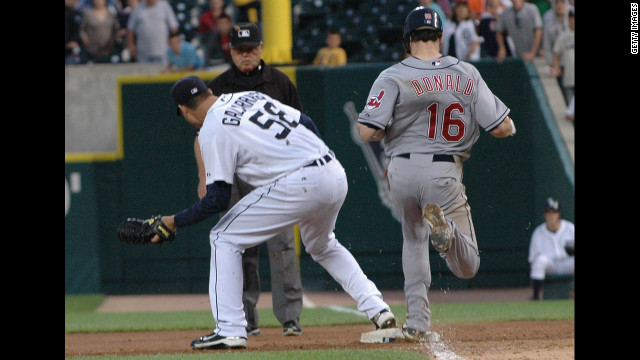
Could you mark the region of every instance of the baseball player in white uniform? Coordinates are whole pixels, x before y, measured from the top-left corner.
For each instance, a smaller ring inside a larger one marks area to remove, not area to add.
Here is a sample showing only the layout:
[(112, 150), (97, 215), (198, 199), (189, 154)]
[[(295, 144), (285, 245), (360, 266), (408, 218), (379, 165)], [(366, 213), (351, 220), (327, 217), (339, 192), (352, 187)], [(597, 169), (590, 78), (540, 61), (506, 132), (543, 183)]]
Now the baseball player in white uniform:
[(533, 293), (532, 300), (540, 300), (540, 296), (544, 286), (544, 281), (547, 274), (564, 275), (573, 275), (575, 271), (575, 259), (574, 255), (575, 241), (575, 227), (573, 223), (567, 220), (561, 218), (561, 207), (558, 201), (552, 198), (548, 198), (545, 202), (544, 209), (544, 216), (545, 222), (536, 227), (532, 233), (529, 250), (528, 261), (531, 267), (530, 272), (530, 277), (532, 281)]
[(243, 277), (241, 255), (246, 248), (258, 245), (293, 225), (299, 224), (304, 250), (329, 273), (357, 303), (357, 308), (373, 321), (377, 328), (396, 327), (395, 317), (374, 283), (368, 279), (351, 253), (337, 240), (333, 231), (339, 211), (345, 199), (348, 188), (345, 170), (333, 153), (322, 140), (312, 120), (303, 113), (260, 92), (248, 91), (215, 96), (199, 77), (189, 75), (174, 84), (171, 95), (186, 121), (199, 130), (199, 143), (206, 174), (207, 193), (198, 203), (174, 215), (162, 217), (162, 221), (173, 230), (194, 224), (228, 207), (234, 175), (256, 188), (237, 202), (210, 231), (211, 258), (209, 292), (211, 307), (216, 326), (212, 333), (192, 341), (191, 346), (195, 349), (247, 348), (247, 323), (243, 309), (242, 296)]
[(402, 328), (405, 338), (419, 342), (425, 341), (431, 325), (429, 304), (427, 293), (431, 283), (429, 255), (429, 239), (448, 267), (458, 278), (468, 279), (474, 277), (480, 266), (478, 245), (462, 179), (463, 169), (462, 162), (469, 158), (471, 147), (480, 137), (480, 128), (499, 138), (515, 134), (515, 125), (508, 115), (511, 110), (492, 93), (475, 67), (454, 57), (441, 55), (442, 23), (438, 13), (429, 8), (417, 7), (410, 12), (406, 19), (402, 43), (410, 56), (381, 72), (372, 85), (367, 102), (358, 119), (359, 135), (366, 141), (381, 141), (386, 153), (391, 159), (388, 165), (388, 178), (392, 200), (401, 212), (403, 239), (402, 261), (405, 281), (404, 288), (407, 305), (407, 319)]

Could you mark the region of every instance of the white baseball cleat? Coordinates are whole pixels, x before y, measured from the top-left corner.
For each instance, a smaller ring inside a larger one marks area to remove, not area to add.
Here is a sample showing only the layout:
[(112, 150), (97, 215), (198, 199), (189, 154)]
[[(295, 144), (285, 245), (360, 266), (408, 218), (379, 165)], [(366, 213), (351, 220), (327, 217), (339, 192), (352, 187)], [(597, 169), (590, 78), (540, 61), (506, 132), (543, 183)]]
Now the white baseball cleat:
[(384, 309), (375, 315), (371, 320), (376, 326), (376, 329), (384, 329), (396, 327), (396, 322), (394, 314), (388, 309)]
[(205, 349), (240, 349), (247, 348), (247, 338), (243, 337), (235, 336), (225, 336), (219, 335), (214, 332), (213, 333), (194, 339), (191, 343), (191, 347), (196, 350)]
[(452, 242), (452, 231), (444, 216), (442, 209), (436, 204), (427, 204), (424, 210), (423, 215), (425, 219), (431, 228), (431, 232), (430, 239), (433, 246), (439, 253), (443, 253), (449, 250)]

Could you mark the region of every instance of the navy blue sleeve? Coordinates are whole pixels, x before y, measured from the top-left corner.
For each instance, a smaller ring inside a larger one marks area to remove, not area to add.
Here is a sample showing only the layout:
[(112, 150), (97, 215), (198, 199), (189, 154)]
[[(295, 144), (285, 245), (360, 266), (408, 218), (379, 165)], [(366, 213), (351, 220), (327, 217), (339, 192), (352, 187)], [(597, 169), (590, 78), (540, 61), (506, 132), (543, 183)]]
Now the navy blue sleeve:
[(323, 139), (322, 138), (315, 124), (311, 118), (305, 114), (301, 112), (300, 119), (300, 123), (313, 132), (321, 139)]
[(174, 221), (177, 228), (180, 228), (192, 225), (208, 218), (213, 215), (225, 210), (228, 209), (230, 203), (231, 191), (232, 185), (222, 181), (217, 181), (212, 184), (207, 185), (207, 193), (201, 200), (190, 207), (178, 213), (174, 217)]

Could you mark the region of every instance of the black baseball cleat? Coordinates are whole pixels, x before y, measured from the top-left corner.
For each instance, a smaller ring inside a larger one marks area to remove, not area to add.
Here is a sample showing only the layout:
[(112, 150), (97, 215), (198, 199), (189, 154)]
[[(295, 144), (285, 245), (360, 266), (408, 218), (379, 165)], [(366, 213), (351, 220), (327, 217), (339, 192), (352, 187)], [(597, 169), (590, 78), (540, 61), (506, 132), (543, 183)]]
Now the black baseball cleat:
[(388, 309), (384, 309), (375, 315), (371, 320), (376, 326), (376, 330), (380, 329), (384, 329), (396, 327), (396, 322), (394, 314)]
[(439, 205), (435, 204), (427, 204), (424, 210), (423, 215), (428, 224), (430, 225), (431, 229), (430, 239), (433, 246), (439, 253), (444, 253), (448, 251), (451, 246), (452, 240), (452, 231), (444, 216), (443, 212)]
[(248, 327), (246, 328), (247, 332), (247, 336), (259, 336), (261, 333), (260, 329), (256, 327), (257, 328), (250, 328)]
[(212, 333), (201, 337), (196, 339), (191, 342), (191, 347), (196, 350), (205, 349), (242, 349), (247, 348), (247, 338), (243, 337), (235, 336), (226, 336), (219, 335), (214, 332)]
[(302, 330), (297, 320), (290, 320), (292, 321), (288, 321), (283, 324), (283, 336), (298, 336), (302, 335)]

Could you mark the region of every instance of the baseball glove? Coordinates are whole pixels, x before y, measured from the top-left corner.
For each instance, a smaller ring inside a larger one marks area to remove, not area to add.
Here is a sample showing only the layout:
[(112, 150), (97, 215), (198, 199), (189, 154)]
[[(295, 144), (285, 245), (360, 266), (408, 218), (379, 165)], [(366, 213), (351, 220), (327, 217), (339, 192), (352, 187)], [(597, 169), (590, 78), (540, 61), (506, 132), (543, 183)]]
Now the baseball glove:
[(164, 242), (172, 242), (175, 238), (175, 232), (171, 231), (161, 220), (161, 216), (156, 216), (145, 220), (133, 218), (129, 218), (120, 224), (117, 230), (117, 233), (119, 240), (127, 244), (142, 245), (150, 243), (155, 235), (159, 235), (160, 240), (157, 244), (161, 244)]

